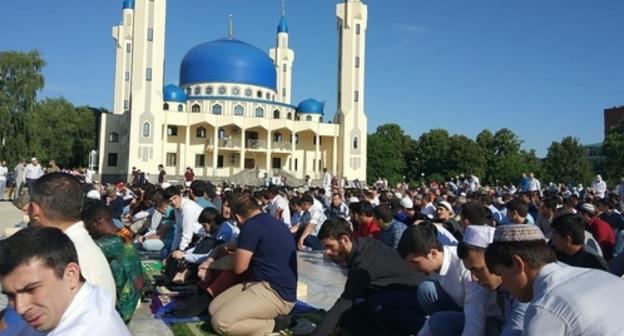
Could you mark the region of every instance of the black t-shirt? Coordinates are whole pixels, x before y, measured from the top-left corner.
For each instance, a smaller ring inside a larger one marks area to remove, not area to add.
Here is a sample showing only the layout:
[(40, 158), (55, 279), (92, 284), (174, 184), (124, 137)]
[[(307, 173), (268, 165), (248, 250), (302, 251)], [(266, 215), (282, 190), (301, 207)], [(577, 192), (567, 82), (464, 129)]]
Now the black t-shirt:
[(590, 268), (608, 271), (608, 265), (604, 258), (592, 253), (587, 251), (583, 247), (578, 252), (571, 256), (566, 254), (562, 252), (556, 251), (556, 255), (558, 260), (562, 262), (571, 266), (586, 268)]
[(297, 272), (297, 259), (295, 242), (291, 233), (286, 225), (267, 214), (263, 213), (246, 220), (238, 237), (237, 247), (254, 253), (250, 263), (251, 281), (256, 282), (266, 281), (277, 294), (285, 300), (291, 302), (296, 302)]
[(162, 169), (159, 173), (158, 178), (158, 183), (160, 184), (164, 182), (164, 178), (166, 174), (167, 173), (163, 170)]

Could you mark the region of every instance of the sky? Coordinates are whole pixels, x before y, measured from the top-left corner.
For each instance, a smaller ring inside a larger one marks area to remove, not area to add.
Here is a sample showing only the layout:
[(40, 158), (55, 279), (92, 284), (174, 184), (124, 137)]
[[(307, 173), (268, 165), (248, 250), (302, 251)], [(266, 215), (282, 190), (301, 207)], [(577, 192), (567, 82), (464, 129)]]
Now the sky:
[[(365, 100), (370, 133), (383, 123), (397, 123), (414, 139), (431, 129), (441, 128), (473, 138), (483, 129), (497, 130), (504, 127), (511, 129), (524, 141), (523, 148), (536, 150), (538, 156), (544, 156), (550, 144), (568, 135), (577, 136), (584, 145), (603, 141), (603, 109), (624, 104), (624, 27), (621, 23), (624, 0), (534, 0), (512, 1), (488, 0), (364, 0), (369, 10), (367, 45)], [(38, 49), (48, 63), (43, 72), (47, 83), (39, 98), (63, 96), (75, 104), (111, 108), (113, 96), (114, 48), (111, 29), (121, 21), (121, 0), (22, 0), (4, 2), (0, 11), (0, 51)], [(235, 37), (265, 50), (274, 47), (281, 6), (279, 0), (168, 0), (166, 31), (166, 67), (165, 84), (178, 82), (179, 66), (185, 54), (195, 45), (227, 36), (228, 15), (233, 14)], [(337, 43), (335, 9), (337, 0), (285, 0), (291, 47), (295, 52), (293, 76), (293, 104), (311, 97), (326, 102), (326, 120), (331, 120), (336, 108)]]

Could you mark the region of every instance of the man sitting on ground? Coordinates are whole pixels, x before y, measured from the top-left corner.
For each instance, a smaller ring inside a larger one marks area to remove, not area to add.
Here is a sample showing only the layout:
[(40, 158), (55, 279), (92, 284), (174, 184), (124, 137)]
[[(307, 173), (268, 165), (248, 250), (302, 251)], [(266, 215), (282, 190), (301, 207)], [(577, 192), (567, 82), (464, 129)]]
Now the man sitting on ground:
[(234, 286), (217, 296), (209, 305), (209, 312), (212, 317), (212, 326), (218, 332), (224, 335), (265, 335), (270, 332), (280, 330), (288, 326), (281, 322), (286, 320), (279, 317), (289, 314), (296, 301), (297, 271), (297, 260), (295, 244), (288, 227), (268, 214), (262, 213), (256, 201), (249, 195), (245, 194), (237, 198), (232, 205), (232, 212), (242, 227), (237, 242), (231, 241), (227, 247), (229, 251), (235, 247), (234, 254), (233, 271), (238, 275), (249, 271), (249, 281)]
[(80, 272), (76, 250), (72, 242), (63, 232), (55, 228), (31, 227), (22, 230), (0, 243), (0, 281), (3, 291), (8, 297), (11, 305), (28, 323), (32, 327), (39, 331), (48, 332), (48, 336), (69, 335), (119, 336), (131, 335), (116, 311), (110, 293), (85, 281)]
[[(424, 278), (423, 274), (410, 270), (407, 264), (403, 262), (396, 252), (375, 239), (367, 237), (352, 238), (352, 232), (347, 221), (339, 217), (334, 217), (323, 224), (319, 236), (325, 249), (325, 253), (334, 263), (349, 268), (348, 277), (343, 293), (321, 321), (313, 335), (329, 335), (340, 323), (341, 327), (358, 335), (367, 334), (375, 334), (376, 331), (364, 329), (371, 324), (362, 324), (368, 315), (372, 315), (374, 320), (382, 323), (393, 332), (416, 333), (424, 322), (424, 316), (421, 311), (416, 298), (416, 289)], [(366, 299), (365, 304), (357, 305), (362, 299)]]
[(618, 308), (624, 300), (624, 281), (606, 272), (591, 269), (571, 267), (561, 263), (557, 263), (555, 254), (547, 244), (540, 229), (533, 225), (507, 225), (496, 228), (494, 242), (486, 249), (486, 261), (488, 268), (501, 277), (505, 288), (521, 302), (530, 302), (524, 317), (524, 335), (530, 336), (539, 335), (563, 335), (570, 336), (593, 335), (620, 335), (624, 329), (624, 322)]
[(552, 231), (552, 240), (556, 254), (558, 260), (571, 266), (597, 269), (608, 271), (608, 264), (603, 258), (593, 253), (586, 251), (584, 247), (585, 225), (582, 219), (578, 215), (566, 214), (556, 218), (551, 225)]

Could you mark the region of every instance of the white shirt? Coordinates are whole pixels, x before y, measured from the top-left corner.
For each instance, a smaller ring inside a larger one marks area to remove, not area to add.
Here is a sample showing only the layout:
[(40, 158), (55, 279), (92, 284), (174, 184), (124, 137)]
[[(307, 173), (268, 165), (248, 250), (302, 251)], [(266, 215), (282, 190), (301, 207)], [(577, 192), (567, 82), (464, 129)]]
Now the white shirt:
[(62, 316), (57, 326), (47, 336), (73, 336), (78, 335), (101, 336), (131, 336), (130, 332), (115, 309), (114, 304), (108, 292), (101, 289), (88, 283), (84, 283)]
[(323, 208), (322, 204), (315, 198), (313, 198), (313, 204), (309, 210), (305, 212), (301, 221), (301, 222), (304, 227), (310, 224), (315, 224), (315, 230), (310, 235), (317, 236), (320, 229), (322, 225), (326, 219)]
[(0, 180), (6, 180), (8, 175), (8, 168), (5, 166), (0, 166)]
[(609, 273), (599, 270), (573, 267), (560, 263), (552, 263), (544, 266), (539, 272), (533, 283), (533, 298), (527, 309), (524, 320), (524, 335), (531, 336), (536, 335), (569, 336), (594, 335), (609, 336), (622, 335), (624, 328), (624, 321), (619, 308), (624, 300), (624, 281)]
[(44, 173), (41, 167), (41, 165), (37, 164), (35, 165), (31, 163), (26, 166), (25, 173), (25, 178), (28, 179), (37, 179), (44, 175)]
[(289, 227), (291, 227), (291, 217), (289, 203), (284, 196), (277, 194), (271, 201), (269, 209), (270, 209), (270, 215), (275, 218), (276, 212), (277, 214), (278, 209), (282, 209), (281, 217), (278, 219), (280, 220)]
[(101, 250), (96, 244), (85, 228), (84, 223), (80, 221), (66, 229), (64, 233), (71, 239), (75, 246), (78, 258), (82, 276), (90, 283), (104, 289), (110, 293), (113, 300), (113, 305), (116, 301), (116, 287), (110, 267), (106, 258)]
[(182, 199), (181, 204), (179, 209), (175, 209), (175, 218), (177, 226), (182, 228), (182, 231), (180, 239), (179, 250), (184, 251), (188, 246), (192, 240), (194, 233), (199, 233), (203, 228), (198, 221), (199, 216), (203, 210), (203, 208), (193, 201), (186, 199)]
[(326, 190), (331, 188), (331, 184), (332, 178), (331, 174), (328, 172), (327, 171), (324, 175), (323, 182), (323, 188), (326, 189)]
[(443, 263), (439, 273), (432, 276), (434, 280), (438, 281), (440, 285), (456, 304), (463, 308), (465, 319), (464, 329), (462, 335), (466, 336), (471, 335), (485, 335), (485, 327), (486, 317), (491, 316), (502, 316), (496, 302), (496, 297), (494, 293), (487, 290), (471, 280), (470, 272), (465, 268), (461, 260), (457, 255), (457, 247), (445, 246), (443, 248), (444, 252)]
[(606, 181), (605, 183), (604, 180), (594, 180), (592, 183), (592, 188), (595, 192), (597, 197), (603, 198), (605, 197), (605, 193), (607, 189)]

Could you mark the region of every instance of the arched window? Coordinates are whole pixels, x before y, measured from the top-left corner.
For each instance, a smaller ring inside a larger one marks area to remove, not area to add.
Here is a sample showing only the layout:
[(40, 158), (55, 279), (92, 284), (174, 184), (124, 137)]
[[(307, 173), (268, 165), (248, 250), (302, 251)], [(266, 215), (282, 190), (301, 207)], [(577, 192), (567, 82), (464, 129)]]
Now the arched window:
[(198, 127), (196, 130), (196, 137), (199, 138), (206, 138), (206, 129), (203, 127)]
[(216, 104), (212, 106), (212, 113), (218, 115), (222, 114), (222, 106), (220, 104)]
[(263, 108), (259, 107), (258, 108), (257, 107), (255, 111), (256, 113), (256, 117), (258, 117), (262, 118), (264, 114), (264, 112)]
[(178, 107), (178, 112), (183, 112), (184, 108), (182, 104), (179, 104)]
[(273, 113), (273, 119), (280, 119), (280, 111), (278, 110), (274, 110)]
[(186, 90), (186, 95), (189, 96), (191, 95), (192, 91), (190, 87), (189, 86)]
[(197, 113), (201, 112), (201, 108), (199, 104), (194, 104), (192, 107), (192, 112)]
[(205, 91), (207, 95), (212, 95), (213, 93), (213, 88), (212, 86), (208, 86)]
[(262, 98), (262, 91), (258, 90), (257, 93), (257, 98)]
[(312, 121), (312, 116), (308, 115), (307, 117), (306, 115), (306, 121)]
[(280, 132), (274, 132), (273, 135), (273, 141), (276, 142), (281, 142), (282, 140), (282, 136)]
[(225, 130), (223, 128), (219, 128), (218, 131), (218, 138), (221, 139), (225, 138)]
[(353, 138), (353, 149), (358, 149), (358, 138), (357, 136)]
[(245, 115), (244, 114), (244, 110), (243, 106), (239, 105), (236, 105), (234, 109), (234, 115), (241, 116)]
[(292, 120), (292, 114), (290, 111), (287, 115), (287, 119)]
[(150, 137), (151, 131), (151, 127), (148, 121), (143, 124), (142, 131), (143, 129), (143, 137)]
[(199, 95), (201, 92), (201, 87), (197, 86), (196, 86), (194, 90), (194, 94), (197, 95)]
[(218, 92), (220, 95), (224, 95), (226, 92), (226, 87), (222, 86), (220, 88), (219, 86)]
[(163, 110), (168, 111), (169, 109), (169, 105), (168, 103), (164, 103), (163, 106)]
[(109, 142), (112, 143), (118, 143), (119, 139), (119, 134), (115, 132), (111, 132), (109, 135)]
[(268, 101), (269, 100), (271, 96), (269, 92), (266, 92), (265, 97)]

